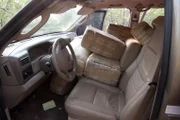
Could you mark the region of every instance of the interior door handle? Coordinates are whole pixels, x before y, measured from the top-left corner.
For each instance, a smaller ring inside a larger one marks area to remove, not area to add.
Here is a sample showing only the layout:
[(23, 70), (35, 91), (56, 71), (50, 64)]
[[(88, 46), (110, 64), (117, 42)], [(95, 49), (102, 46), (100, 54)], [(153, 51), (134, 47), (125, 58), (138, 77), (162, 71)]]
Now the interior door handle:
[(165, 113), (166, 114), (168, 118), (180, 118), (180, 106), (175, 106), (167, 105)]

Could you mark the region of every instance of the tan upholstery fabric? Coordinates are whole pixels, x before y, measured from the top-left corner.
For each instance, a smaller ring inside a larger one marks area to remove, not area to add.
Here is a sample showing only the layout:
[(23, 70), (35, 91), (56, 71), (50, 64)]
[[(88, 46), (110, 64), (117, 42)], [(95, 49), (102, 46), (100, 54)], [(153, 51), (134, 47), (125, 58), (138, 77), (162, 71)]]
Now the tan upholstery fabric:
[(129, 38), (132, 38), (133, 37), (131, 33), (131, 28), (130, 27), (126, 27), (121, 25), (110, 24), (108, 27), (107, 32), (112, 35), (118, 38), (123, 41), (125, 41)]
[(89, 27), (88, 27), (83, 37), (82, 44), (83, 47), (86, 48), (91, 51), (95, 53), (111, 59), (117, 60), (121, 60), (119, 59), (121, 58), (125, 48), (125, 46), (124, 42), (123, 42), (117, 38), (109, 34), (95, 28)]
[(91, 53), (90, 51), (86, 49), (81, 46), (82, 37), (77, 37), (70, 43), (75, 53), (77, 61), (77, 75), (79, 76), (83, 75), (83, 72), (85, 67), (86, 61), (89, 56)]
[(82, 78), (77, 84), (73, 91), (71, 93), (66, 101), (65, 106), (66, 110), (67, 110), (70, 117), (81, 120), (116, 120), (117, 118), (117, 114), (121, 111), (125, 104), (125, 98), (123, 94), (121, 93), (119, 88), (112, 87), (86, 78)]
[(162, 52), (163, 36), (163, 30), (164, 30), (163, 26), (156, 26), (156, 29), (151, 39), (148, 43), (143, 46), (139, 55), (136, 59), (127, 69), (123, 75), (120, 82), (119, 88), (107, 86), (102, 83), (98, 83), (90, 79), (89, 82), (82, 80), (76, 85), (74, 89), (71, 93), (66, 102), (66, 109), (70, 117), (75, 118), (82, 120), (133, 120), (135, 117), (147, 92), (149, 88), (149, 84), (152, 80), (159, 62)]
[(93, 79), (103, 83), (111, 85), (116, 86), (118, 81), (119, 81), (119, 78), (121, 73), (120, 66), (120, 62), (116, 60), (112, 60), (96, 54), (94, 53), (92, 54), (91, 54), (86, 63), (85, 70), (84, 69), (84, 74), (85, 76)]
[(159, 27), (155, 30), (155, 34), (152, 36), (152, 40), (146, 45), (144, 45), (138, 57), (125, 72), (122, 77), (120, 83), (120, 89), (124, 91), (125, 95), (126, 104), (121, 113), (120, 120), (133, 120), (137, 113), (138, 108), (139, 109), (143, 99), (147, 92), (149, 88), (148, 84), (152, 81), (154, 74), (155, 76), (155, 71), (158, 65), (162, 51), (163, 35), (163, 27)]
[(153, 35), (154, 30), (150, 25), (145, 22), (140, 22), (142, 23), (138, 24), (133, 28), (132, 29), (131, 34), (132, 32), (133, 37), (137, 39), (138, 41), (139, 39), (139, 42), (143, 45), (147, 43), (149, 43), (147, 42), (151, 39), (152, 33)]
[(132, 39), (127, 39), (125, 43), (126, 44), (126, 48), (120, 62), (121, 71), (125, 71), (129, 66), (137, 57), (138, 56), (142, 46), (139, 42), (140, 41), (130, 38)]

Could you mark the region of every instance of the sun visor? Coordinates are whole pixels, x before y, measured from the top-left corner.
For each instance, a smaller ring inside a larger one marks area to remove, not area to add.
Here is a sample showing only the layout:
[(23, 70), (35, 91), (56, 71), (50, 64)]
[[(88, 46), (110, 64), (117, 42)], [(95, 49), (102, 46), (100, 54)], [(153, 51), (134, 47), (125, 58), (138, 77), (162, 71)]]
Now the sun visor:
[(83, 6), (85, 7), (83, 7), (79, 10), (77, 14), (80, 15), (87, 15), (92, 13), (93, 11), (94, 13), (94, 9), (89, 7)]

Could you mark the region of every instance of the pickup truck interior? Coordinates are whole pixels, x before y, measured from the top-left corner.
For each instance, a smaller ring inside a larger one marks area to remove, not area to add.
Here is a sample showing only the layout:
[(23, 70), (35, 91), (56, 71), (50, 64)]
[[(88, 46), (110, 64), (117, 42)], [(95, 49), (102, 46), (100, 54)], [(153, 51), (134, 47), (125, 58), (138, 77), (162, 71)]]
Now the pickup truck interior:
[[(51, 0), (53, 1), (45, 0), (40, 1), (32, 0), (3, 27), (0, 32), (1, 55), (0, 60), (0, 76), (2, 84), (3, 97), (8, 119), (17, 120), (150, 120), (150, 115), (152, 115), (152, 110), (155, 103), (155, 97), (159, 83), (160, 70), (162, 63), (162, 59), (165, 31), (165, 2), (162, 0)], [(162, 108), (158, 119), (165, 120), (171, 120), (165, 114), (166, 107)], [(2, 41), (6, 38), (6, 42)]]

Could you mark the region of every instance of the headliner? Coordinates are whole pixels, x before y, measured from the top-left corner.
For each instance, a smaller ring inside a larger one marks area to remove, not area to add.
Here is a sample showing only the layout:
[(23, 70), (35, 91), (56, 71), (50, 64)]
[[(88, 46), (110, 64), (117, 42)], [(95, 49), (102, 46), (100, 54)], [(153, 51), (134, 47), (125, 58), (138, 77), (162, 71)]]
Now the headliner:
[(118, 7), (118, 6), (121, 7), (135, 8), (138, 4), (142, 4), (145, 8), (146, 7), (149, 5), (153, 4), (152, 8), (153, 7), (163, 7), (164, 3), (164, 0), (76, 0), (79, 2), (84, 6), (90, 7), (95, 9), (95, 10), (103, 8)]

